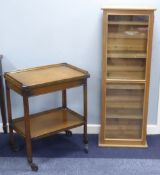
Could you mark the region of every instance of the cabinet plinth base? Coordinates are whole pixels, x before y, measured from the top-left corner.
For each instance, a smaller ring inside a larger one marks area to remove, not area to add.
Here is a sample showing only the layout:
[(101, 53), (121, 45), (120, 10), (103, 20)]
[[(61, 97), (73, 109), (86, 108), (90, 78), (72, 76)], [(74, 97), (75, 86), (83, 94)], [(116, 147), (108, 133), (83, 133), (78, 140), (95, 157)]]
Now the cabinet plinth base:
[(148, 146), (147, 141), (144, 142), (140, 140), (134, 140), (130, 139), (126, 140), (125, 138), (125, 140), (121, 139), (113, 140), (115, 139), (101, 140), (99, 136), (99, 141), (98, 146), (103, 147), (122, 147), (126, 148), (124, 147), (129, 148), (148, 148)]

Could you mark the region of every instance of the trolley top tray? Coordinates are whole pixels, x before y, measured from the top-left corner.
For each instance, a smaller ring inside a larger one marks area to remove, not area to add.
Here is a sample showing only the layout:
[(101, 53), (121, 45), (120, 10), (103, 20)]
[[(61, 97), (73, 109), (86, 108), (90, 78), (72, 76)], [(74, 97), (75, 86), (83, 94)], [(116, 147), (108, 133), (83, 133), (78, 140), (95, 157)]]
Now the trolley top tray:
[(39, 85), (50, 84), (54, 84), (62, 82), (66, 82), (69, 81), (82, 79), (87, 78), (90, 76), (88, 72), (71, 65), (66, 63), (60, 63), (62, 64), (57, 64), (44, 66), (27, 69), (19, 70), (5, 73), (5, 78), (8, 82), (12, 82), (13, 84), (17, 84), (17, 86), (22, 87), (33, 87)]

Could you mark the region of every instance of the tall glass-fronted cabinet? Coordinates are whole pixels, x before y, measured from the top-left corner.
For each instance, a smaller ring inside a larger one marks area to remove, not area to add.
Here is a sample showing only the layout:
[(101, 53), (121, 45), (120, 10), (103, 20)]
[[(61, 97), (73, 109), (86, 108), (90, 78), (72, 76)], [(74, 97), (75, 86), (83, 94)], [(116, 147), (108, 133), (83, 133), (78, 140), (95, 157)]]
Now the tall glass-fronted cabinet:
[(99, 146), (145, 147), (147, 147), (146, 138), (148, 103), (151, 59), (152, 39), (154, 16), (154, 9), (141, 9), (103, 8), (103, 50), (102, 73), (102, 92), (101, 99), (102, 97), (101, 110), (101, 126), (99, 138)]

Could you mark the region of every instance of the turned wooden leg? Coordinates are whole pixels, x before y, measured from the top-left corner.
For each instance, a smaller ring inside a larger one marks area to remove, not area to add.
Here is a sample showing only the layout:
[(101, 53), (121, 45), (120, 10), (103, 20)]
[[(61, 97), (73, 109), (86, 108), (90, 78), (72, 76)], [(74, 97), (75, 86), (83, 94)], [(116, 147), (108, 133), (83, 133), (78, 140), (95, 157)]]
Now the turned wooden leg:
[(67, 107), (67, 93), (66, 89), (62, 91), (62, 107), (65, 108)]
[(34, 162), (33, 164), (32, 155), (32, 143), (31, 136), (30, 125), (29, 110), (28, 96), (27, 95), (23, 95), (23, 100), (24, 110), (24, 114), (25, 130), (25, 136), (26, 146), (26, 150), (27, 154), (28, 162), (29, 163), (32, 170), (33, 171), (38, 171), (38, 167)]
[(84, 150), (85, 150), (86, 153), (88, 153), (88, 143), (87, 128), (87, 80), (85, 80), (85, 84), (83, 86), (83, 97), (84, 111), (84, 130), (83, 139), (85, 146)]
[(14, 151), (18, 151), (19, 149), (19, 147), (14, 140), (13, 131), (12, 115), (11, 104), (10, 93), (10, 89), (6, 81), (6, 88), (7, 102), (8, 117), (9, 129), (9, 142), (12, 150)]
[[(66, 89), (62, 91), (62, 106), (63, 108), (67, 108), (67, 93)], [(69, 130), (65, 130), (66, 137), (67, 136), (72, 136), (72, 131)]]
[(3, 125), (3, 129), (4, 133), (7, 133), (7, 128), (6, 115), (5, 100), (4, 93), (3, 80), (1, 75), (0, 78), (0, 103), (1, 113)]

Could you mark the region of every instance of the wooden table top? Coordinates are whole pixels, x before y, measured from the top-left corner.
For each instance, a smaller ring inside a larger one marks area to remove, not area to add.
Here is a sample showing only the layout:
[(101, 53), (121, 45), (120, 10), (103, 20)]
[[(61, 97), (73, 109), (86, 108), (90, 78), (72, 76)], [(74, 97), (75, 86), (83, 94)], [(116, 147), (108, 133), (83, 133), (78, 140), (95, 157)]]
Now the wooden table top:
[(88, 72), (71, 65), (66, 63), (62, 63), (60, 64), (56, 64), (45, 66), (38, 67), (27, 69), (20, 70), (16, 71), (10, 72), (5, 73), (5, 79), (8, 81), (14, 81), (22, 86), (33, 86), (42, 84), (59, 82), (72, 80), (77, 79), (87, 78), (90, 76)]

